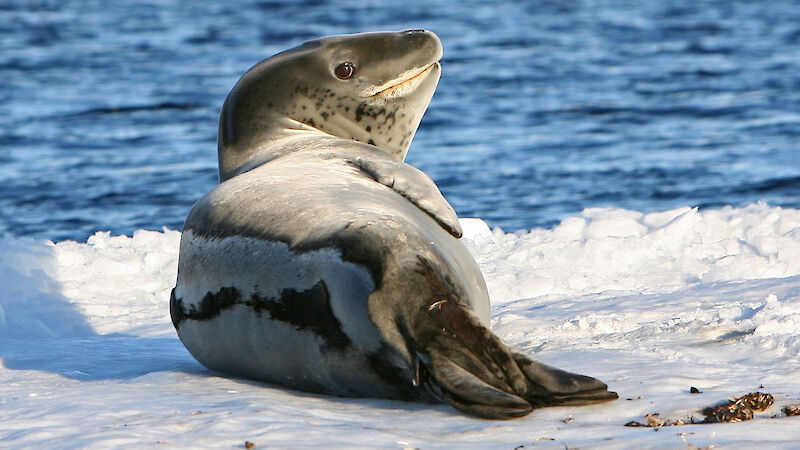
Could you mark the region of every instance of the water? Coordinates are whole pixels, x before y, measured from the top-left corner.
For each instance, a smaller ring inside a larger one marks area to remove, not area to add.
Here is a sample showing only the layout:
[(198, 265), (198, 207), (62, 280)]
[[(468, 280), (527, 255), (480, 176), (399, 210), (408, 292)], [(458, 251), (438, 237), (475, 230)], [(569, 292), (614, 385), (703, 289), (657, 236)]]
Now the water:
[(84, 239), (98, 229), (130, 234), (137, 229), (180, 228), (191, 204), (216, 183), (216, 134), (218, 111), (229, 89), (248, 67), (271, 54), (321, 35), (388, 29), (428, 28), (440, 34), (445, 48), (442, 80), (407, 159), (431, 175), (461, 216), (480, 217), (507, 230), (551, 225), (587, 207), (610, 206), (649, 211), (694, 204), (705, 208), (765, 201), (772, 205), (800, 208), (800, 1), (745, 2), (659, 1), (581, 1), (493, 2), (434, 0), (382, 3), (370, 1), (143, 1), (122, 2), (0, 0), (0, 215), (0, 233), (57, 240)]

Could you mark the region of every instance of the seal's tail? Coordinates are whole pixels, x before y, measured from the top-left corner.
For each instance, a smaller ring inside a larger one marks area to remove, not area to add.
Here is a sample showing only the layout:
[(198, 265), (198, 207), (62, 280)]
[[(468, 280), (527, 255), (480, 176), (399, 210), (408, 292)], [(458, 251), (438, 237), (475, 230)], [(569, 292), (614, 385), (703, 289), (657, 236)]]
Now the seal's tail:
[(617, 393), (608, 391), (606, 385), (597, 379), (560, 370), (538, 362), (526, 355), (511, 348), (484, 326), (470, 310), (454, 300), (441, 300), (430, 304), (422, 314), (418, 314), (414, 329), (415, 347), (423, 369), (427, 372), (426, 379), (421, 381), (437, 396), (465, 413), (492, 419), (506, 419), (524, 416), (539, 407), (563, 405), (582, 405), (618, 399)]

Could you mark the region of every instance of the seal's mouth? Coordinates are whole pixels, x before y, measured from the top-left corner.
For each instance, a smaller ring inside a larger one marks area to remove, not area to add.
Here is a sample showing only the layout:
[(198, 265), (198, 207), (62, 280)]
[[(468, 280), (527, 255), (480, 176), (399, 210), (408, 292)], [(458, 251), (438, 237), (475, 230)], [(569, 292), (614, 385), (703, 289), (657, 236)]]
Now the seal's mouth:
[(367, 93), (366, 97), (378, 99), (386, 99), (400, 97), (407, 95), (417, 89), (420, 84), (424, 81), (433, 69), (439, 66), (438, 61), (421, 68), (412, 69), (401, 74), (397, 77), (383, 84), (372, 89)]

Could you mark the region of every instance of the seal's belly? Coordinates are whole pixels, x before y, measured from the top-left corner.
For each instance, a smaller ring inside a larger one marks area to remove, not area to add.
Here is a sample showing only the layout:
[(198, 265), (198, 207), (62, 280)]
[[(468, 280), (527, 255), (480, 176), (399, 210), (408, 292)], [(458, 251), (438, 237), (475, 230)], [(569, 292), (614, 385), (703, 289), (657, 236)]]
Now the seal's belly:
[(241, 376), (280, 384), (304, 390), (350, 396), (394, 396), (393, 387), (383, 385), (370, 366), (370, 356), (381, 351), (381, 338), (367, 315), (367, 300), (374, 287), (371, 275), (362, 267), (342, 260), (337, 250), (327, 249), (295, 253), (284, 243), (237, 236), (220, 239), (209, 239), (186, 231), (182, 237), (180, 275), (171, 300), (171, 314), (180, 339), (196, 359), (208, 367)]
[(328, 336), (323, 336), (310, 329), (264, 311), (257, 312), (249, 305), (240, 304), (226, 309), (212, 319), (204, 320), (186, 319), (179, 324), (178, 333), (182, 341), (196, 359), (207, 367), (237, 376), (264, 381), (306, 391), (348, 396), (394, 397), (396, 390), (374, 374), (368, 363), (369, 357), (361, 349), (351, 348), (353, 343), (346, 339), (335, 340)]

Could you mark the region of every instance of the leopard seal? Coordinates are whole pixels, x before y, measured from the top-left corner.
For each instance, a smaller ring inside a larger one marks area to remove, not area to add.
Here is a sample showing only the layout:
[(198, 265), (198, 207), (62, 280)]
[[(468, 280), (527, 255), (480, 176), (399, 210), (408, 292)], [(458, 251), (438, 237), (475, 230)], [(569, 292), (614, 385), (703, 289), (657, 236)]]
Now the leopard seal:
[(170, 313), (179, 338), (197, 360), (211, 369), (301, 390), (350, 397), (377, 397), (422, 401), (444, 401), (471, 415), (496, 419), (520, 417), (541, 406), (596, 403), (618, 397), (600, 381), (547, 366), (508, 346), (489, 330), (489, 297), (480, 269), (459, 239), (461, 231), (456, 214), (427, 175), (402, 161), (439, 80), (442, 46), (436, 35), (423, 29), (326, 37), (310, 41), (258, 63), (243, 75), (227, 97), (221, 112), (218, 145), (220, 184), (199, 200), (189, 212), (181, 239), (177, 282), (171, 296)]

